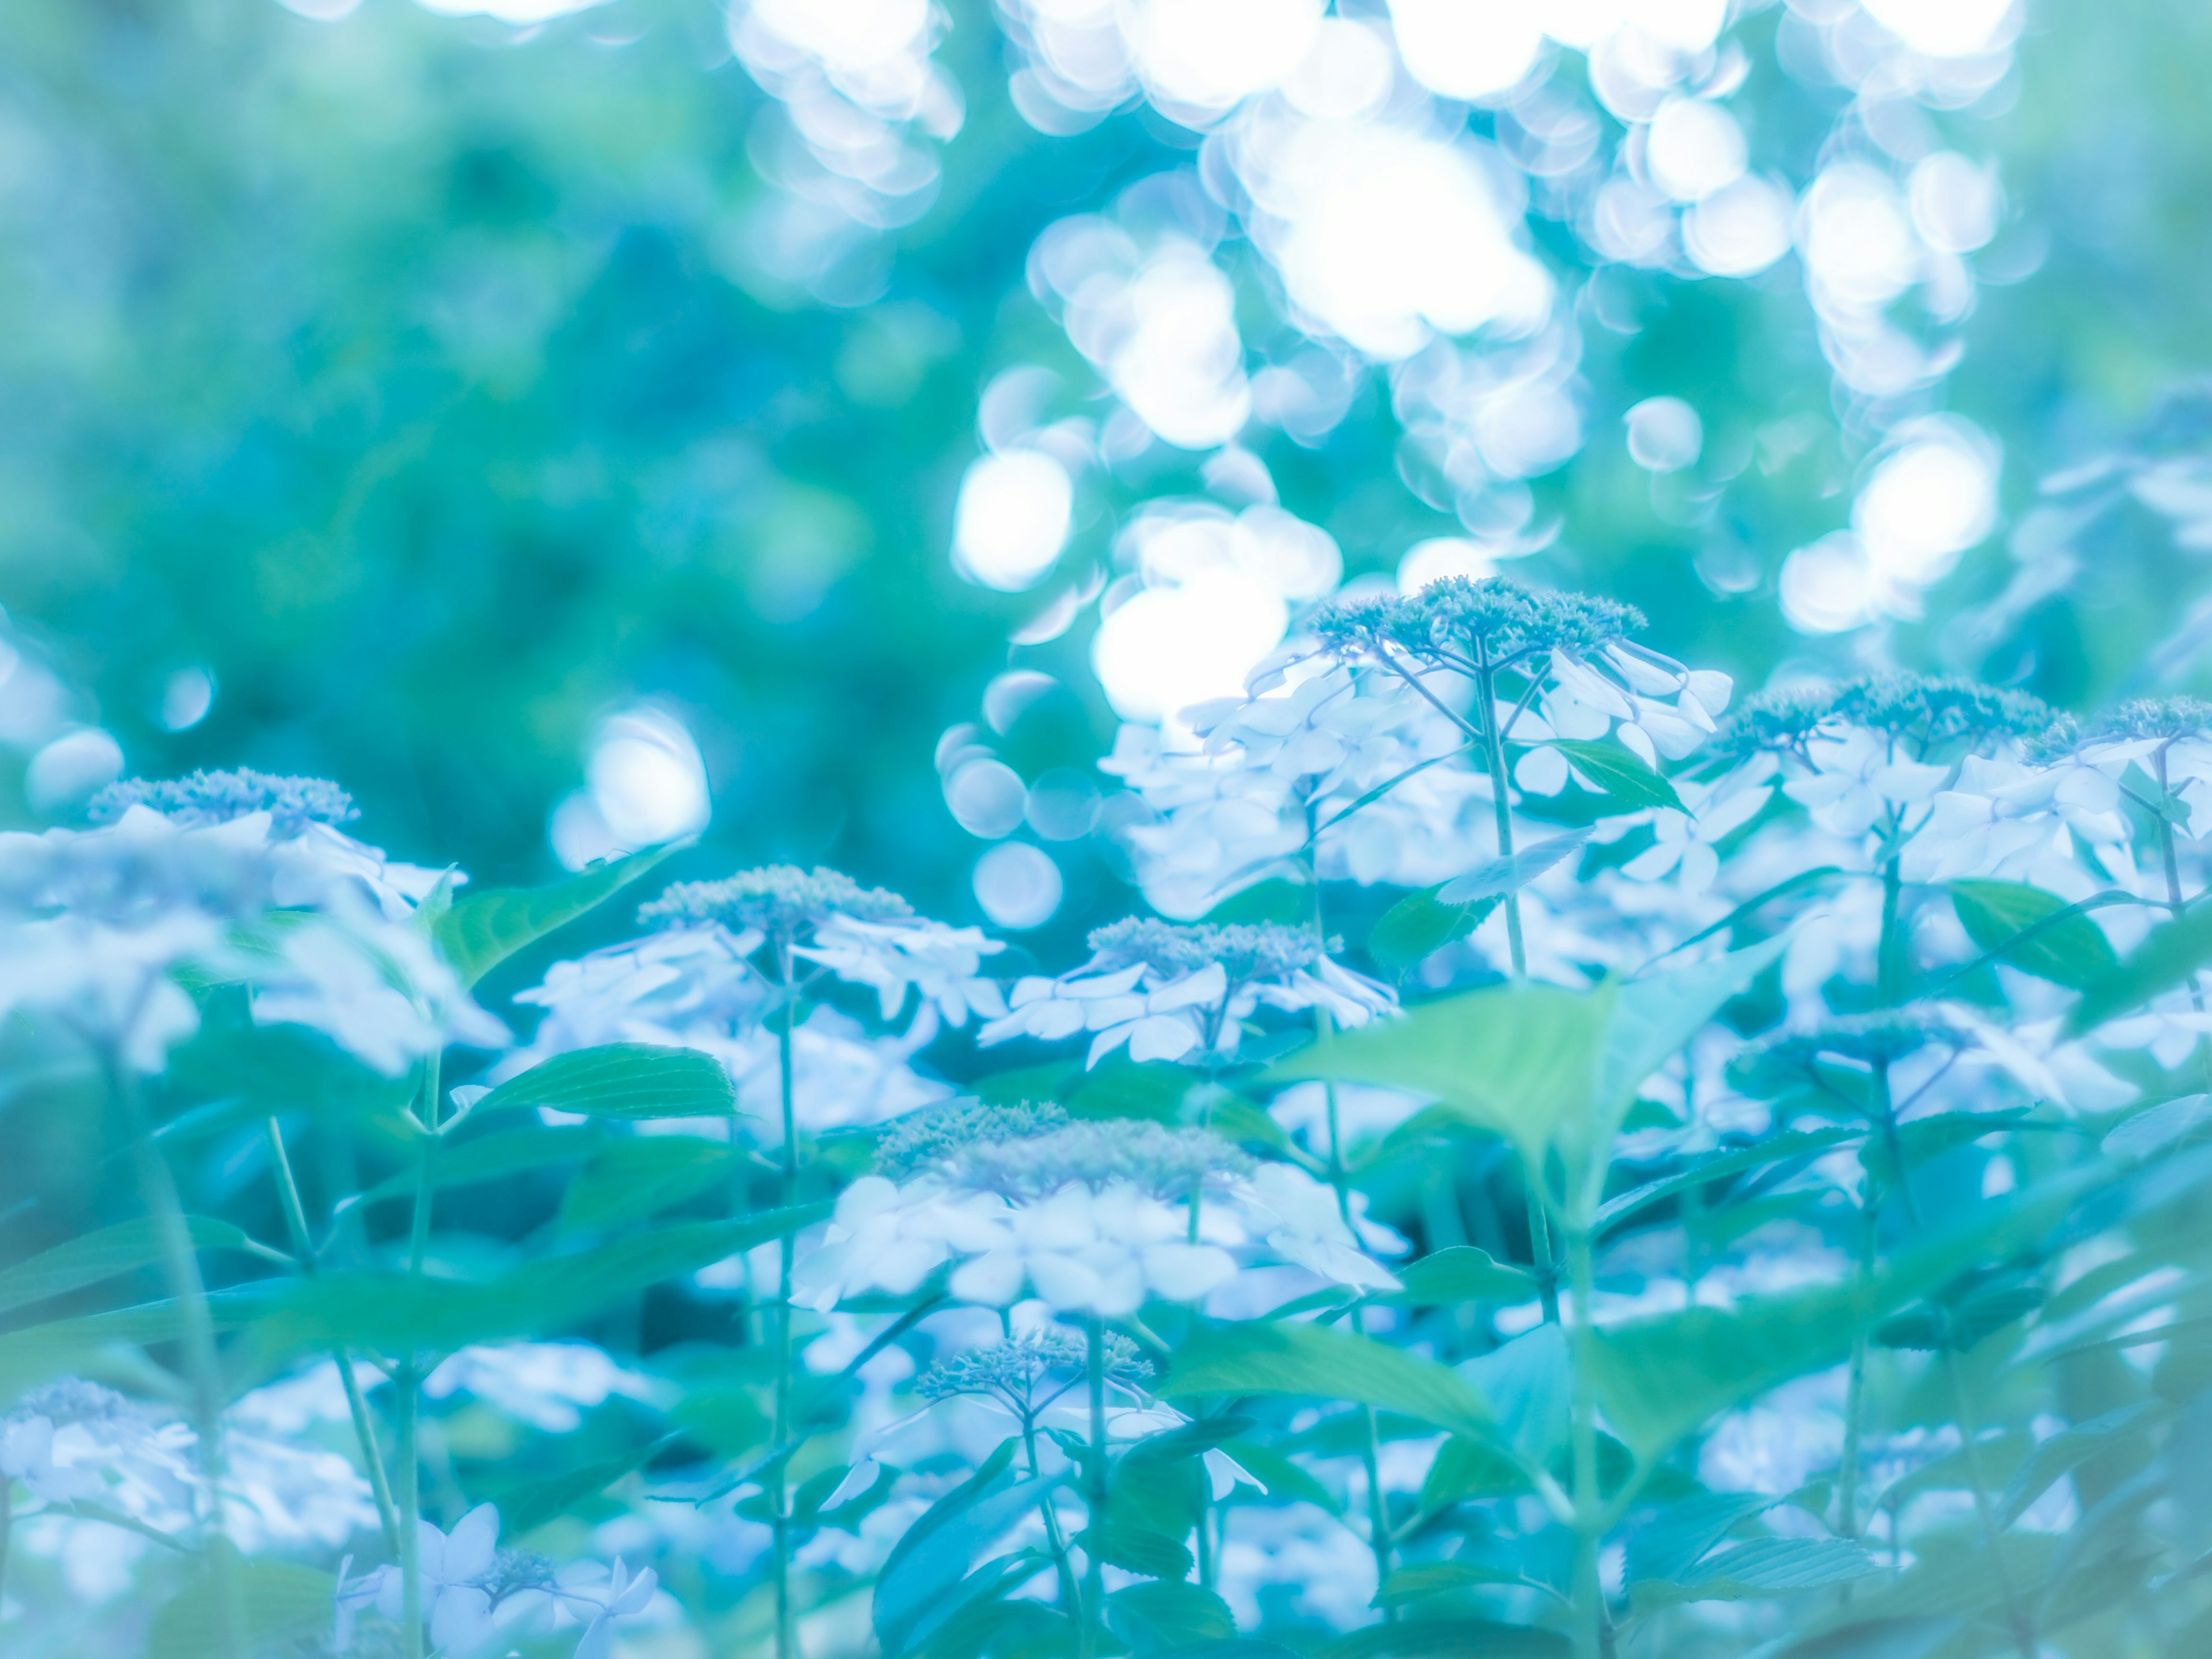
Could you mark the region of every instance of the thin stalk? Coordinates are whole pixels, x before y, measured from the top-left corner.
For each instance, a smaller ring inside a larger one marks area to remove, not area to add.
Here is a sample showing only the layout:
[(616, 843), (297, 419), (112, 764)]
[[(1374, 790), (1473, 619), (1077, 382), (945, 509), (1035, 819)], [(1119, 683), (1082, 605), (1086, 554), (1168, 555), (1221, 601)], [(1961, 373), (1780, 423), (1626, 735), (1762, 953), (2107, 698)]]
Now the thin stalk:
[(1902, 882), (1899, 858), (1892, 856), (1882, 867), (1883, 892), (1877, 956), (1877, 985), (1881, 1006), (1894, 1007), (1902, 1000), (1905, 977), (1905, 942), (1899, 925)]
[(1527, 1218), (1533, 1269), (1540, 1290), (1544, 1322), (1556, 1324), (1561, 1322), (1556, 1268), (1548, 1218), (1536, 1172), (1524, 1170)]
[[(2178, 917), (2182, 910), (2183, 898), (2172, 824), (2162, 810), (2155, 814), (2171, 913)], [(2155, 754), (2156, 775), (2163, 799), (2172, 799), (2168, 786), (2166, 750), (2162, 746)], [(2200, 1035), (2197, 1049), (2202, 1055), (2208, 1090), (2212, 1090), (2212, 1044)], [(2197, 976), (2192, 972), (2187, 983), (2193, 1009), (2200, 1014), (2206, 1006)]]
[[(336, 1346), (331, 1351), (347, 1398), (349, 1413), (374, 1493), (387, 1548), (396, 1552), (399, 1542), (398, 1519), (364, 1398), (352, 1370), (350, 1357), (343, 1346)], [(273, 1115), (264, 1121), (275, 1182), (296, 1257), (303, 1273), (313, 1278), (319, 1271), (318, 1260), (278, 1120)]]
[[(1047, 1492), (1040, 1506), (1053, 1559), (1062, 1605), (1071, 1624), (1079, 1627), (1083, 1621), (1079, 1592), (1052, 1495)], [(1024, 1414), (1022, 1427), (1027, 1464), (1032, 1480), (1042, 1477), (1034, 1417)]]
[(1086, 1549), (1085, 1617), (1079, 1629), (1079, 1659), (1095, 1659), (1104, 1632), (1103, 1555), (1108, 1522), (1109, 1491), (1105, 1417), (1105, 1363), (1103, 1328), (1097, 1316), (1086, 1316), (1087, 1352), (1086, 1376), (1088, 1392), (1090, 1441), (1086, 1470), (1089, 1544)]
[[(1838, 1474), (1839, 1493), (1838, 1530), (1843, 1537), (1855, 1540), (1860, 1536), (1858, 1504), (1869, 1340), (1863, 1328), (1855, 1337), (1850, 1364), (1843, 1447)], [(1861, 1249), (1856, 1269), (1863, 1284), (1872, 1276), (1876, 1237), (1875, 1212), (1870, 1202), (1863, 1215)], [(1847, 1600), (1850, 1588), (1845, 1585), (1843, 1593)]]
[(223, 1383), (206, 1291), (178, 1190), (163, 1154), (155, 1141), (137, 1077), (112, 1046), (100, 1053), (105, 1080), (132, 1138), (144, 1202), (157, 1227), (169, 1289), (180, 1313), (182, 1340), (198, 1439), (198, 1459), (208, 1496), (204, 1546), (214, 1606), (214, 1646), (219, 1656), (239, 1654), (239, 1604), (225, 1515), (222, 1425)]
[[(1379, 1440), (1376, 1413), (1370, 1405), (1360, 1407), (1363, 1433), (1362, 1448), (1367, 1480), (1370, 1542), (1375, 1562), (1378, 1593), (1389, 1580), (1394, 1559), (1394, 1537), (1388, 1516), (1388, 1501), (1379, 1477)], [(1384, 1622), (1396, 1623), (1400, 1610), (1392, 1606), (1384, 1609)]]
[(1601, 1659), (1607, 1617), (1598, 1553), (1604, 1522), (1602, 1497), (1598, 1487), (1596, 1409), (1594, 1385), (1594, 1277), (1590, 1237), (1586, 1230), (1570, 1227), (1565, 1243), (1577, 1313), (1569, 1334), (1573, 1362), (1572, 1469), (1576, 1544), (1573, 1586), (1573, 1639), (1576, 1659)]
[[(424, 1376), (417, 1355), (410, 1353), (393, 1376), (398, 1420), (399, 1554), (402, 1583), (402, 1659), (423, 1659), (423, 1601), (420, 1540), (422, 1517), (419, 1431), (420, 1387)], [(410, 1233), (409, 1273), (418, 1279), (423, 1273), (434, 1194), (434, 1159), (441, 1100), (441, 1057), (434, 1053), (425, 1062), (416, 1116), (422, 1133)]]
[[(1505, 772), (1503, 744), (1497, 718), (1494, 674), (1486, 662), (1480, 668), (1477, 683), (1483, 738), (1493, 798), (1493, 806), (1499, 859), (1510, 860), (1514, 852), (1509, 786)], [(1512, 977), (1526, 978), (1527, 969), (1517, 888), (1510, 885), (1504, 896)]]
[[(777, 1029), (782, 1143), (779, 1204), (787, 1209), (796, 1201), (799, 1167), (796, 1140), (793, 1054), (797, 996), (790, 940), (781, 939), (776, 949), (785, 997)], [(770, 1474), (777, 1659), (800, 1659), (791, 1583), (791, 1518), (787, 1460), (780, 1460)], [(775, 1330), (776, 1350), (773, 1444), (787, 1444), (791, 1432), (793, 1349), (791, 1305), (793, 1264), (793, 1243), (788, 1233), (779, 1240), (779, 1285)]]
[(2021, 1659), (2038, 1659), (2039, 1644), (2036, 1632), (2002, 1557), (2002, 1529), (1996, 1518), (1979, 1452), (1976, 1428), (1955, 1349), (1947, 1344), (1943, 1351), (1943, 1364), (1962, 1437), (1962, 1450), (1979, 1519), (2007, 1610), (2008, 1626)]

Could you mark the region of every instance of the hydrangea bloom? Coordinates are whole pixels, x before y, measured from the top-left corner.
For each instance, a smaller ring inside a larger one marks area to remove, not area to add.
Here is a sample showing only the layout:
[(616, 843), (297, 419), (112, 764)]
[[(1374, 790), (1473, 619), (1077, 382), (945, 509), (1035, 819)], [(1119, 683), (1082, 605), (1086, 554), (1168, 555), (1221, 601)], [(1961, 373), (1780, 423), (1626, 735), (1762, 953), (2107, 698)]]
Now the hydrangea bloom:
[(919, 1157), (902, 1151), (890, 1166), (896, 1176), (866, 1176), (844, 1189), (826, 1235), (797, 1265), (793, 1291), (799, 1304), (827, 1311), (842, 1297), (875, 1288), (904, 1295), (947, 1263), (955, 1297), (990, 1306), (1009, 1307), (1030, 1288), (1054, 1309), (1117, 1317), (1134, 1312), (1148, 1297), (1194, 1302), (1237, 1273), (1240, 1261), (1262, 1258), (1291, 1261), (1340, 1283), (1387, 1289), (1397, 1282), (1360, 1248), (1395, 1243), (1388, 1231), (1364, 1223), (1358, 1233), (1342, 1218), (1334, 1193), (1290, 1164), (1260, 1164), (1208, 1133), (1132, 1121), (1059, 1122), (1046, 1115), (1029, 1122), (986, 1114), (969, 1119), (971, 1132)]
[(1237, 1054), (1246, 1022), (1263, 1006), (1287, 1013), (1322, 1009), (1341, 1027), (1359, 1026), (1396, 1008), (1396, 996), (1387, 988), (1337, 965), (1312, 930), (1279, 925), (1180, 925), (1133, 917), (1094, 931), (1088, 939), (1093, 956), (1085, 966), (1055, 979), (1030, 975), (1018, 981), (1011, 996), (1011, 1012), (981, 1028), (981, 1041), (988, 1046), (1021, 1036), (1052, 1042), (1087, 1031), (1093, 1034), (1086, 1060), (1091, 1066), (1125, 1043), (1133, 1060), (1224, 1060)]

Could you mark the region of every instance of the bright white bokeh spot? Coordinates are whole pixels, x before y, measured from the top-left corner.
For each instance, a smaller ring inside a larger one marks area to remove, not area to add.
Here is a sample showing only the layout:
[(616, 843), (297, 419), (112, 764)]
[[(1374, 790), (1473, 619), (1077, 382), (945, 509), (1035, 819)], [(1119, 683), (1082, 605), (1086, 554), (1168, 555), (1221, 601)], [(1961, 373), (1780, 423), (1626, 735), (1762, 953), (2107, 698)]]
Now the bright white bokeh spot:
[[(926, 33), (928, 26), (929, 0), (751, 0), (747, 9), (754, 20), (782, 41), (821, 61), (827, 69), (851, 75), (890, 64), (906, 55), (908, 43)], [(561, 0), (502, 0), (502, 3), (559, 3)]]
[(1923, 158), (1914, 166), (1907, 183), (1911, 217), (1922, 239), (1931, 247), (1960, 255), (1981, 248), (1995, 236), (2002, 210), (2002, 195), (1993, 165), (1978, 164), (1954, 151), (1940, 151)]
[(978, 903), (994, 925), (1018, 931), (1040, 927), (1057, 912), (1063, 893), (1063, 880), (1055, 862), (1041, 849), (1027, 842), (1006, 842), (988, 849), (976, 862), (970, 882)]
[(1662, 396), (1644, 400), (1628, 410), (1624, 419), (1630, 456), (1639, 466), (1654, 472), (1673, 472), (1694, 464), (1702, 451), (1702, 422), (1694, 409), (1680, 398)]
[(1497, 574), (1498, 557), (1494, 549), (1465, 538), (1434, 538), (1416, 544), (1401, 558), (1396, 578), (1398, 588), (1402, 594), (1413, 595), (1436, 580), (1457, 575), (1477, 580)]
[(1235, 323), (1233, 290), (1225, 276), (1196, 249), (1176, 245), (1146, 263), (1130, 283), (1126, 295), (1127, 329), (1103, 363), (1114, 389), (1152, 431), (1168, 443), (1188, 449), (1213, 448), (1233, 439), (1252, 414), (1250, 392), (1243, 372), (1242, 341)]
[(978, 458), (963, 477), (956, 507), (953, 550), (955, 566), (973, 580), (1000, 591), (1014, 592), (1030, 587), (1049, 571), (1066, 543), (1072, 520), (1073, 487), (1066, 469), (1053, 457), (1034, 449), (1016, 449)]
[(174, 671), (164, 683), (158, 718), (165, 730), (180, 732), (198, 724), (210, 712), (216, 688), (212, 674), (204, 667), (189, 666)]
[(1909, 46), (1930, 57), (1969, 57), (1999, 46), (2012, 9), (2012, 0), (1861, 0), (1866, 11)]
[(86, 726), (59, 736), (38, 750), (28, 763), (24, 787), (28, 803), (39, 812), (52, 814), (79, 806), (94, 793), (121, 777), (125, 757), (117, 739), (103, 729)]
[(1819, 286), (1835, 301), (1851, 307), (1873, 307), (1887, 304), (1919, 278), (1923, 254), (1906, 208), (1891, 179), (1867, 164), (1846, 161), (1826, 167), (1807, 191), (1801, 205), (1799, 245)]
[(1112, 707), (1125, 720), (1158, 723), (1206, 699), (1240, 695), (1248, 673), (1279, 643), (1288, 625), (1288, 608), (1281, 595), (1258, 578), (1231, 567), (1202, 570), (1182, 584), (1141, 588), (1105, 617), (1092, 641), (1092, 663)]
[(1646, 160), (1652, 179), (1673, 199), (1684, 203), (1699, 201), (1742, 178), (1749, 155), (1744, 134), (1732, 114), (1717, 104), (1700, 99), (1676, 97), (1668, 99), (1654, 115), (1647, 134)]
[(362, 0), (279, 0), (286, 8), (297, 15), (314, 21), (332, 22), (342, 20), (358, 9)]
[(1502, 92), (1517, 84), (1532, 67), (1543, 44), (1544, 32), (1539, 11), (1522, 0), (1391, 0), (1390, 15), (1400, 52), (1410, 73), (1425, 87), (1447, 97), (1472, 100)]
[(1877, 465), (1853, 507), (1853, 526), (1869, 565), (1884, 581), (1923, 587), (1948, 572), (1960, 554), (1987, 537), (1996, 522), (1999, 456), (1994, 444), (1971, 424), (1955, 417), (1936, 416), (1899, 428), (1895, 447)]
[(1395, 360), (1413, 355), (1438, 332), (1457, 337), (1493, 323), (1518, 332), (1536, 326), (1548, 313), (1553, 288), (1543, 268), (1512, 240), (1519, 214), (1500, 201), (1498, 186), (1471, 151), (1451, 143), (1394, 127), (1304, 121), (1276, 134), (1263, 155), (1255, 150), (1243, 175), (1264, 216), (1257, 234), (1284, 277), (1293, 307), (1316, 325), (1373, 357)]
[(1474, 415), (1474, 436), (1486, 467), (1498, 478), (1517, 479), (1539, 476), (1564, 464), (1580, 448), (1583, 436), (1579, 411), (1564, 388), (1547, 381), (1532, 381), (1512, 386), (1483, 401)]
[[(1292, 74), (1305, 59), (1322, 20), (1322, 0), (1139, 0), (1127, 27), (1142, 78), (1158, 101), (1206, 111), (1224, 111), (1252, 94), (1273, 88)], [(823, 0), (791, 0), (791, 3), (823, 5)]]
[(1341, 549), (1325, 531), (1276, 506), (1257, 504), (1234, 516), (1210, 502), (1158, 505), (1144, 512), (1129, 526), (1122, 544), (1150, 587), (1184, 584), (1206, 573), (1227, 570), (1255, 581), (1283, 599), (1304, 602), (1332, 592), (1342, 575)]
[(1780, 603), (1785, 618), (1798, 632), (1831, 635), (1859, 627), (1871, 620), (1875, 610), (1875, 579), (1863, 552), (1849, 532), (1838, 532), (1792, 552), (1784, 562), (1778, 582)]
[(595, 727), (586, 757), (586, 790), (568, 796), (556, 808), (548, 831), (556, 855), (567, 868), (579, 868), (596, 859), (678, 840), (702, 830), (711, 818), (711, 804), (703, 761), (687, 728), (666, 709), (641, 704), (606, 716)]
[[(605, 0), (417, 0), (425, 9), (447, 16), (484, 15), (516, 27), (532, 27), (601, 4)], [(345, 14), (319, 6), (302, 14), (326, 21)]]
[(1011, 833), (1022, 821), (1027, 801), (1027, 789), (1018, 774), (1002, 762), (990, 758), (975, 758), (958, 766), (946, 780), (943, 787), (947, 806), (964, 830), (981, 838), (996, 840)]
[(1717, 276), (1744, 277), (1768, 268), (1790, 250), (1792, 202), (1787, 192), (1766, 179), (1747, 175), (1692, 205), (1682, 217), (1682, 236), (1685, 251), (1699, 269)]
[(1292, 105), (1309, 115), (1329, 118), (1348, 118), (1365, 114), (1382, 104), (1390, 93), (1395, 66), (1389, 44), (1376, 29), (1340, 17), (1322, 20), (1307, 54), (1282, 88)]

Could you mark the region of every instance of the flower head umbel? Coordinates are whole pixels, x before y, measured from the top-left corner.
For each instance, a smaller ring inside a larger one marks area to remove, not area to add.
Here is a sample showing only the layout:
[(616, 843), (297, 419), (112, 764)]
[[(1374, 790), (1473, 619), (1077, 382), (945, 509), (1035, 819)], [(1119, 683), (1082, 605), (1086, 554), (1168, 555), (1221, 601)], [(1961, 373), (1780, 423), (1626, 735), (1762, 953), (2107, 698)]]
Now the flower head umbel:
[(980, 1041), (988, 1045), (1024, 1036), (1050, 1042), (1091, 1031), (1090, 1066), (1125, 1043), (1134, 1060), (1226, 1060), (1238, 1052), (1245, 1022), (1263, 1006), (1288, 1013), (1322, 1007), (1342, 1027), (1358, 1026), (1395, 1009), (1396, 997), (1386, 987), (1340, 967), (1328, 956), (1313, 930), (1278, 924), (1176, 924), (1133, 917), (1091, 933), (1091, 961), (1057, 980), (1032, 975), (1017, 981), (1006, 1015), (983, 1026)]
[(792, 938), (834, 918), (876, 922), (907, 919), (914, 914), (906, 900), (883, 889), (867, 889), (841, 872), (818, 866), (810, 872), (790, 866), (770, 866), (744, 872), (723, 879), (673, 884), (659, 898), (639, 907), (640, 921), (665, 927), (712, 923), (739, 934), (756, 930), (771, 937)]
[(178, 780), (129, 779), (107, 787), (94, 796), (86, 811), (94, 823), (112, 823), (133, 805), (145, 806), (179, 823), (198, 827), (228, 823), (256, 812), (268, 812), (276, 834), (295, 836), (311, 823), (340, 825), (360, 817), (350, 794), (332, 781), (311, 777), (277, 775), (240, 768), (237, 770), (198, 771)]
[(1055, 1309), (1121, 1318), (1151, 1297), (1188, 1302), (1205, 1297), (1254, 1258), (1291, 1262), (1338, 1282), (1382, 1288), (1396, 1283), (1360, 1247), (1393, 1248), (1395, 1236), (1362, 1221), (1358, 1233), (1344, 1220), (1333, 1192), (1293, 1165), (1257, 1162), (1207, 1132), (1131, 1121), (1067, 1121), (1049, 1109), (957, 1109), (932, 1130), (894, 1141), (890, 1172), (864, 1176), (846, 1188), (823, 1241), (799, 1261), (794, 1276), (794, 1300), (826, 1312), (845, 1297), (875, 1289), (907, 1295), (939, 1269), (951, 1267), (949, 1290), (958, 1299), (1006, 1308), (1030, 1291)]
[[(1025, 1423), (1086, 1379), (1088, 1352), (1085, 1339), (1061, 1328), (1048, 1325), (982, 1348), (968, 1351), (934, 1364), (915, 1382), (915, 1393), (931, 1403), (962, 1395), (981, 1395), (994, 1399)], [(1103, 1338), (1105, 1373), (1108, 1384), (1132, 1391), (1152, 1379), (1155, 1370), (1127, 1338), (1109, 1333)]]

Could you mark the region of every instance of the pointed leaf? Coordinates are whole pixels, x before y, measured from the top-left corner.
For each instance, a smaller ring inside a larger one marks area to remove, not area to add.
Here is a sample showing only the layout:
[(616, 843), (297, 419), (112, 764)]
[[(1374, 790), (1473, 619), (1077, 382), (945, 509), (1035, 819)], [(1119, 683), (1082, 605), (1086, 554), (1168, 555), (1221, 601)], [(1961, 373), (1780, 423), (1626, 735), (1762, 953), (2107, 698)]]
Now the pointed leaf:
[(1502, 901), (1495, 896), (1462, 903), (1448, 903), (1439, 897), (1443, 884), (1412, 893), (1395, 904), (1379, 918), (1368, 936), (1367, 950), (1378, 969), (1399, 980), (1434, 952), (1470, 934)]
[(567, 879), (538, 889), (491, 890), (463, 898), (434, 921), (431, 936), (465, 985), (471, 986), (507, 957), (586, 913), (654, 867), (677, 848), (672, 844), (643, 851), (592, 866)]
[(1206, 1395), (1298, 1395), (1363, 1403), (1401, 1413), (1479, 1439), (1495, 1439), (1498, 1428), (1489, 1407), (1474, 1386), (1446, 1366), (1363, 1336), (1314, 1325), (1255, 1323), (1205, 1328), (1176, 1349), (1173, 1372), (1159, 1393), (1171, 1398)]
[[(527, 1127), (500, 1131), (449, 1144), (441, 1143), (431, 1168), (434, 1191), (511, 1177), (586, 1159), (605, 1144), (606, 1133), (595, 1124)], [(417, 1173), (410, 1168), (377, 1183), (345, 1204), (380, 1202), (413, 1196), (418, 1183)]]
[(1636, 1601), (1639, 1609), (1677, 1602), (1719, 1600), (1732, 1601), (1799, 1594), (1863, 1578), (1881, 1570), (1860, 1544), (1845, 1540), (1765, 1538), (1750, 1540), (1725, 1548), (1702, 1563), (1694, 1583), (1684, 1584), (1648, 1583), (1638, 1586)]
[[(65, 1294), (158, 1263), (164, 1258), (162, 1227), (153, 1217), (143, 1217), (112, 1225), (60, 1244), (0, 1272), (0, 1311), (6, 1311)], [(254, 1251), (258, 1247), (239, 1227), (216, 1218), (195, 1216), (185, 1218), (188, 1236), (195, 1249)]]
[(1603, 793), (1613, 797), (1622, 811), (1651, 807), (1668, 807), (1682, 811), (1682, 803), (1669, 781), (1614, 742), (1556, 738), (1547, 744), (1564, 756), (1581, 778)]
[(1443, 885), (1435, 894), (1439, 905), (1459, 908), (1516, 891), (1569, 856), (1580, 852), (1591, 837), (1592, 830), (1584, 827), (1547, 838), (1490, 861)]
[(1495, 1261), (1486, 1252), (1471, 1246), (1451, 1246), (1396, 1269), (1401, 1289), (1376, 1299), (1412, 1306), (1450, 1306), (1480, 1299), (1517, 1303), (1529, 1300), (1537, 1294), (1534, 1280), (1526, 1271)]
[(1948, 887), (1960, 922), (1976, 945), (2022, 971), (2071, 989), (2081, 990), (2114, 971), (2119, 961), (2104, 932), (2089, 918), (2060, 897), (2028, 884), (2004, 881), (1973, 880), (1951, 882)]
[(1808, 1160), (1837, 1146), (1862, 1137), (1866, 1131), (1855, 1127), (1841, 1127), (1829, 1129), (1788, 1132), (1763, 1142), (1707, 1158), (1676, 1174), (1641, 1186), (1607, 1201), (1596, 1211), (1595, 1225), (1600, 1232), (1618, 1224), (1650, 1205), (1728, 1176), (1779, 1163)]
[(1226, 1604), (1215, 1593), (1192, 1583), (1157, 1580), (1127, 1586), (1106, 1597), (1107, 1626), (1139, 1656), (1194, 1642), (1232, 1642), (1237, 1634), (1234, 1619)]
[(2199, 901), (2182, 915), (2156, 927), (2136, 951), (2089, 985), (2069, 1019), (2069, 1028), (2075, 1036), (2085, 1032), (2164, 992), (2189, 981), (2199, 969), (2212, 962), (2212, 904)]
[(605, 1146), (568, 1187), (560, 1209), (560, 1224), (564, 1231), (605, 1229), (646, 1218), (705, 1191), (726, 1179), (743, 1155), (732, 1146), (687, 1135), (653, 1135), (615, 1140)]
[(711, 1056), (695, 1050), (626, 1042), (555, 1054), (495, 1087), (473, 1108), (477, 1115), (516, 1109), (542, 1108), (621, 1121), (732, 1115), (738, 1109), (734, 1088), (726, 1069)]

